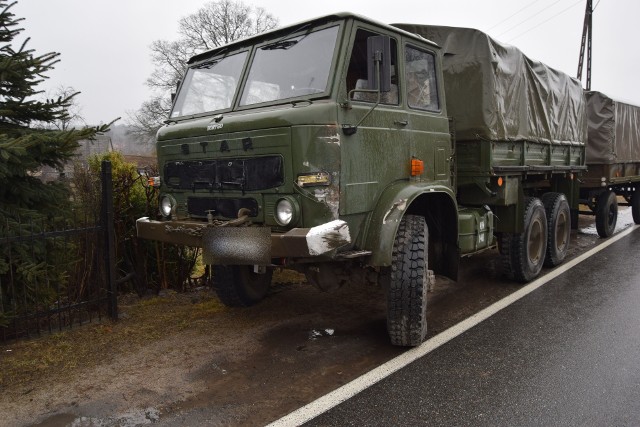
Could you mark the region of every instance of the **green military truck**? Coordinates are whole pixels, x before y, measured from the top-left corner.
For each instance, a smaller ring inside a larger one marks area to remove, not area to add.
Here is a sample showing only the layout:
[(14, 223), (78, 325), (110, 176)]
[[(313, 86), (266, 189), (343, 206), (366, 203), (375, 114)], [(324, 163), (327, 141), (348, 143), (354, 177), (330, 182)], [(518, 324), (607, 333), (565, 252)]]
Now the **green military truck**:
[(589, 207), (591, 211), (583, 211), (582, 213), (595, 215), (597, 232), (602, 237), (612, 236), (616, 226), (618, 213), (618, 195), (624, 199), (623, 204), (631, 207), (634, 222), (640, 225), (640, 107), (614, 100), (604, 94), (594, 91), (586, 92), (587, 102), (588, 136), (586, 155), (588, 170), (581, 178), (581, 203)]
[(304, 272), (309, 282), (325, 290), (356, 279), (376, 283), (387, 289), (387, 328), (393, 345), (413, 346), (422, 343), (426, 334), (427, 289), (437, 274), (456, 280), (460, 258), (498, 246), (506, 275), (522, 283), (537, 277), (543, 265), (561, 264), (568, 250), (572, 215), (578, 215), (579, 173), (585, 169), (586, 118), (584, 96), (579, 82), (527, 57), (513, 47), (502, 45), (477, 30), (409, 25), (388, 26), (360, 16), (343, 13), (318, 18), (249, 38), (193, 57), (177, 93), (169, 119), (158, 134), (157, 151), (161, 177), (159, 204), (162, 220), (140, 218), (137, 224), (139, 237), (201, 247), (206, 264), (212, 265), (214, 288), (227, 306), (250, 306), (266, 296), (274, 268), (285, 267)]

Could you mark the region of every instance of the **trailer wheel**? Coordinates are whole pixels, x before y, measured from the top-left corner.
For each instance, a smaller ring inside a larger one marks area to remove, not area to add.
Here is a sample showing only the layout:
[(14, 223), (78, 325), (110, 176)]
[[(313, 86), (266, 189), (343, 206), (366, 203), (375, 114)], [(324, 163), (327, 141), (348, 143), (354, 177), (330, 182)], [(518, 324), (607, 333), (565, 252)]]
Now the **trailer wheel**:
[(567, 255), (570, 241), (571, 229), (571, 211), (565, 195), (561, 193), (547, 193), (542, 196), (542, 202), (544, 206), (547, 218), (547, 228), (548, 232), (547, 241), (547, 248), (544, 265), (548, 267), (553, 267), (561, 264)]
[(392, 344), (400, 346), (416, 346), (422, 343), (426, 337), (427, 327), (426, 311), (427, 307), (428, 271), (428, 228), (423, 216), (405, 215), (400, 222), (393, 248), (389, 287), (387, 294), (387, 328)]
[(640, 224), (640, 186), (638, 186), (632, 195), (631, 200), (632, 216), (635, 224)]
[(507, 277), (524, 283), (530, 281), (538, 275), (542, 269), (545, 257), (547, 244), (547, 220), (544, 206), (539, 198), (525, 198), (524, 229), (523, 233), (503, 233), (501, 242), (504, 271)]
[(617, 221), (618, 211), (617, 197), (614, 191), (609, 190), (602, 193), (597, 197), (595, 213), (596, 215), (596, 228), (600, 237), (605, 238), (609, 237), (614, 233)]
[(229, 266), (219, 265), (213, 265), (213, 286), (220, 300), (226, 305), (230, 307), (247, 307), (255, 304), (260, 301), (267, 295), (271, 281), (273, 269), (268, 268), (264, 274), (254, 273), (252, 266), (240, 265), (233, 265)]

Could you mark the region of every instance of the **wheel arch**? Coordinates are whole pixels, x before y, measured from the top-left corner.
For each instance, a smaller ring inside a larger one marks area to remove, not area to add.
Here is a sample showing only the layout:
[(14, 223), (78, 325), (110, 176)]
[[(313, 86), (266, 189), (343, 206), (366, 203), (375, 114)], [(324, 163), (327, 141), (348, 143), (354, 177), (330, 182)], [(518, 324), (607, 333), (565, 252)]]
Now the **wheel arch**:
[(415, 183), (403, 183), (389, 187), (383, 194), (378, 203), (369, 223), (366, 244), (366, 248), (372, 251), (370, 264), (374, 266), (391, 266), (394, 239), (398, 229), (401, 218), (407, 214), (419, 215), (425, 218), (429, 231), (429, 266), (434, 272), (448, 277), (457, 280), (459, 258), (458, 237), (458, 223), (457, 204), (453, 193), (450, 188), (443, 186), (420, 186)]

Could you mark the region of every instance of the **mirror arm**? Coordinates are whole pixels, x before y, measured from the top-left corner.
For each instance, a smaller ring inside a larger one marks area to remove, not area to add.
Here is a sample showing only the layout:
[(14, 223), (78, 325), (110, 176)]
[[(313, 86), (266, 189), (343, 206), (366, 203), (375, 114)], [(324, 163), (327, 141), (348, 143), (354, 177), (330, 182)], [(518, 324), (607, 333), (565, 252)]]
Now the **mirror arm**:
[(377, 85), (377, 89), (373, 90), (369, 89), (352, 89), (348, 94), (346, 102), (341, 104), (342, 108), (351, 109), (351, 95), (356, 92), (367, 93), (377, 93), (377, 98), (375, 104), (367, 112), (355, 125), (343, 124), (342, 127), (344, 133), (349, 136), (355, 134), (358, 128), (362, 123), (377, 107), (381, 101), (380, 78), (380, 71), (381, 59), (376, 55), (375, 64), (376, 62), (375, 71), (375, 78)]

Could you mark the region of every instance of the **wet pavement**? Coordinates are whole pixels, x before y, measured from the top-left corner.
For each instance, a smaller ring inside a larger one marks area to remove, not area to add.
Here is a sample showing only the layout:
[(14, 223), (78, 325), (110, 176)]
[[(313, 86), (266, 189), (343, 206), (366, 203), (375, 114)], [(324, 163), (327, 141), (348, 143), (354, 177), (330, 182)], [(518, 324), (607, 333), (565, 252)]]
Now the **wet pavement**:
[[(121, 373), (108, 380), (125, 384), (126, 394), (117, 387), (72, 400), (69, 405), (47, 406), (47, 415), (35, 412), (32, 419), (42, 421), (42, 426), (129, 426), (146, 424), (169, 425), (265, 425), (336, 389), (407, 351), (390, 345), (386, 334), (384, 293), (379, 289), (348, 285), (332, 293), (322, 293), (303, 283), (279, 287), (264, 302), (248, 309), (232, 310), (212, 318), (211, 337), (185, 335), (184, 353), (193, 359), (189, 364), (168, 358), (179, 349), (157, 347), (120, 364), (131, 364), (134, 373), (136, 360), (176, 372), (166, 382), (156, 373), (149, 379), (128, 378), (120, 365), (108, 368)], [(579, 370), (593, 371), (623, 362), (626, 355), (604, 351), (618, 342), (603, 340), (593, 344), (583, 334), (598, 335), (597, 326), (613, 326), (614, 320), (589, 319), (589, 314), (604, 316), (607, 310), (629, 309), (636, 301), (632, 286), (618, 283), (612, 272), (633, 271), (627, 264), (610, 263), (611, 257), (599, 261), (599, 269), (613, 271), (595, 274), (593, 259), (583, 263), (583, 276), (561, 279), (480, 325), (488, 330), (475, 328), (406, 369), (406, 377), (392, 378), (314, 421), (312, 425), (391, 425), (434, 424), (501, 424), (503, 414), (519, 414), (514, 424), (525, 424), (534, 411), (549, 413), (548, 420), (568, 403), (557, 399), (570, 394), (566, 379), (576, 377)], [(439, 276), (434, 291), (429, 294), (428, 337), (432, 337), (523, 287), (502, 278), (497, 251), (491, 250), (462, 260), (460, 280), (454, 283)], [(569, 260), (600, 243), (591, 217), (581, 215), (579, 229), (572, 232)], [(588, 404), (598, 404), (598, 388), (587, 391), (591, 379), (585, 378), (575, 385), (578, 395), (589, 397)], [(620, 212), (618, 231), (632, 225), (629, 209)], [(605, 391), (612, 389), (623, 376), (606, 374), (615, 384), (603, 385)], [(556, 388), (562, 392), (548, 403), (542, 399)], [(633, 355), (627, 356), (629, 363), (619, 365), (633, 373)], [(628, 260), (632, 247), (623, 247), (621, 260)], [(610, 338), (625, 337), (628, 332), (622, 327)], [(574, 287), (595, 277), (596, 284)], [(638, 325), (636, 317), (618, 319)], [(576, 397), (572, 410), (582, 410)], [(547, 347), (556, 348), (557, 353), (545, 354)], [(581, 359), (571, 353), (572, 349), (580, 350)], [(614, 299), (626, 292), (629, 299)], [(170, 383), (180, 377), (184, 383)]]
[(381, 425), (541, 425), (637, 425), (640, 415), (640, 276), (636, 260), (640, 259), (640, 229), (627, 236), (456, 338), (307, 424), (312, 426)]

